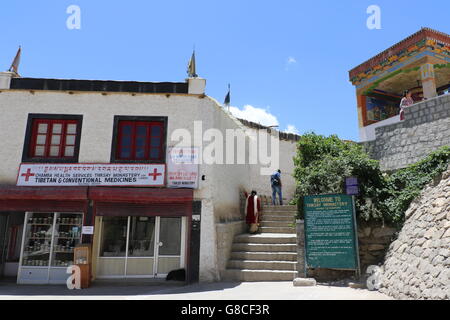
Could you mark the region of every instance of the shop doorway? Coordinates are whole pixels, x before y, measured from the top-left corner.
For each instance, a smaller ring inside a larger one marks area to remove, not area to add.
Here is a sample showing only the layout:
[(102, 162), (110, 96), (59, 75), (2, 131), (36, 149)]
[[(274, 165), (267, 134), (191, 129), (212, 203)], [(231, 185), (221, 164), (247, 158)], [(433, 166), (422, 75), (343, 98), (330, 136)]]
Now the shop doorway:
[(22, 232), (24, 224), (24, 220), (25, 212), (2, 212), (0, 215), (0, 278), (8, 279), (12, 281), (16, 279), (18, 274), (22, 236)]
[(5, 214), (0, 213), (0, 278), (4, 277), (4, 272), (6, 256), (7, 246), (7, 239), (6, 241), (7, 236), (6, 232), (7, 228), (8, 216)]
[(114, 278), (165, 278), (170, 271), (185, 268), (186, 217), (130, 217), (102, 217), (99, 238), (100, 242), (97, 257), (97, 278), (101, 279)]

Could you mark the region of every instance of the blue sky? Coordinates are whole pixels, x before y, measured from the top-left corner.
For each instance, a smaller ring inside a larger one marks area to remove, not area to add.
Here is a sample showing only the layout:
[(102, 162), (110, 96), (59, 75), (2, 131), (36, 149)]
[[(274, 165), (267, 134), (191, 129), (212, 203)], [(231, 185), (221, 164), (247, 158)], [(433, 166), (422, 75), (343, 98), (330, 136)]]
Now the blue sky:
[[(0, 69), (7, 70), (20, 44), (23, 48), (20, 70), (21, 76), (34, 77), (151, 81), (185, 81), (186, 67), (195, 43), (198, 75), (207, 79), (207, 94), (222, 102), (227, 92), (227, 84), (231, 83), (231, 104), (241, 111), (241, 115), (249, 115), (266, 122), (278, 122), (282, 131), (293, 125), (300, 133), (311, 131), (325, 135), (336, 134), (345, 139), (358, 140), (358, 130), (355, 91), (348, 79), (349, 70), (425, 26), (449, 33), (448, 1), (441, 0), (423, 1), (347, 0), (339, 1), (319, 0), (313, 1), (217, 0), (165, 1), (143, 0), (114, 1), (98, 0), (52, 0), (26, 1), (17, 0), (0, 2), (0, 28), (1, 32)], [(74, 4), (81, 8), (81, 30), (70, 30), (66, 27), (67, 7)], [(381, 9), (381, 30), (369, 30), (365, 24), (369, 16), (366, 12), (369, 5), (378, 5)]]

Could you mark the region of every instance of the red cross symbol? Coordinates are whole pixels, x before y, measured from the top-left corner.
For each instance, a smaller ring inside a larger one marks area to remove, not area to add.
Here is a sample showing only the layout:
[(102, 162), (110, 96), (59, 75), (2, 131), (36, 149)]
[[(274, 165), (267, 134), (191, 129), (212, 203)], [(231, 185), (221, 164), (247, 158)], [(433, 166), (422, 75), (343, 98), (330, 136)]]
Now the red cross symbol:
[(154, 173), (148, 173), (150, 174), (148, 175), (153, 177), (153, 181), (155, 181), (157, 177), (157, 176), (161, 176), (163, 174), (161, 173), (157, 173), (157, 168), (155, 168), (153, 172)]
[(25, 177), (25, 181), (27, 182), (29, 181), (29, 177), (34, 176), (36, 175), (33, 173), (31, 173), (31, 169), (29, 168), (28, 168), (26, 173), (25, 173), (22, 174), (20, 175)]

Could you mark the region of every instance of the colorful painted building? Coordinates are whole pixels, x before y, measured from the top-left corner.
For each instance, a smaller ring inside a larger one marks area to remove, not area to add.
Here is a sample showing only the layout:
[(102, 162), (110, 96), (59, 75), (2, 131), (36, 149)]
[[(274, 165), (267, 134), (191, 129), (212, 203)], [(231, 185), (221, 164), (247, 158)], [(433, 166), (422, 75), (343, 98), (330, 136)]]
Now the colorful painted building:
[(447, 93), (450, 87), (450, 35), (427, 28), (422, 29), (391, 47), (349, 71), (350, 80), (356, 89), (360, 141), (369, 141), (375, 139), (375, 128), (401, 121), (399, 115), (400, 110), (399, 106), (404, 90), (412, 91), (412, 97), (416, 103), (431, 98)]

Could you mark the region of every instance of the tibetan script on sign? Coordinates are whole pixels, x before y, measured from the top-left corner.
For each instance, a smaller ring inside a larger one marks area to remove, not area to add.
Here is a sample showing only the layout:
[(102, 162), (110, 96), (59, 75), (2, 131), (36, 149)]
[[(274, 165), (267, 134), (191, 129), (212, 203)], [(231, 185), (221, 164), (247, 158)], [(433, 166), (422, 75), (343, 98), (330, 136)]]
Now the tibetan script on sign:
[(165, 176), (165, 165), (161, 164), (21, 164), (17, 179), (17, 186), (155, 186), (164, 186)]

